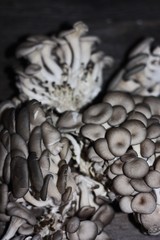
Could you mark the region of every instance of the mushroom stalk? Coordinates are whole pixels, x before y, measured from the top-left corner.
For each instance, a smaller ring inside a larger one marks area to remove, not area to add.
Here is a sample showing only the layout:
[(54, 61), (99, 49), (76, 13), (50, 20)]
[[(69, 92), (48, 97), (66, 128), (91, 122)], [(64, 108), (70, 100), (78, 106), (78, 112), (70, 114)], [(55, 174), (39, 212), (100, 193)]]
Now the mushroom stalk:
[(24, 219), (14, 216), (12, 216), (9, 226), (6, 233), (5, 234), (2, 238), (1, 240), (9, 240), (13, 237), (14, 237), (19, 227), (25, 223), (26, 221)]

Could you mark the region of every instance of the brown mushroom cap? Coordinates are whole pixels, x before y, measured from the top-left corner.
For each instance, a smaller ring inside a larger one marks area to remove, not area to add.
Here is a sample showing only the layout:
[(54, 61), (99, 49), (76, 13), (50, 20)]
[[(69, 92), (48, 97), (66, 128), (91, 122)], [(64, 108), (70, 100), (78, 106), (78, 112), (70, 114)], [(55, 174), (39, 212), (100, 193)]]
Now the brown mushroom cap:
[(137, 120), (128, 120), (122, 124), (122, 128), (123, 127), (129, 131), (131, 135), (131, 145), (135, 145), (141, 143), (146, 137), (146, 130), (145, 126), (141, 121)]
[(124, 128), (120, 127), (116, 128), (110, 128), (106, 133), (106, 138), (109, 148), (109, 149), (113, 155), (118, 156), (122, 156), (126, 152), (130, 145), (131, 140), (131, 136), (128, 130)]
[(83, 126), (82, 126), (80, 131), (83, 137), (85, 137), (93, 141), (94, 141), (100, 138), (104, 138), (105, 136), (106, 130), (103, 126), (96, 124), (87, 124)]
[(153, 141), (147, 138), (142, 142), (141, 141), (140, 148), (141, 156), (145, 158), (148, 158), (154, 154), (155, 150), (155, 145)]
[(131, 205), (132, 208), (134, 212), (141, 213), (149, 214), (153, 212), (154, 211), (156, 207), (156, 203), (155, 199), (151, 193), (138, 193), (133, 199)]
[(126, 176), (130, 178), (138, 179), (142, 178), (147, 174), (149, 170), (149, 166), (145, 160), (141, 158), (138, 158), (138, 157), (133, 160), (129, 162), (126, 162), (123, 166), (123, 171)]
[(102, 124), (108, 121), (109, 117), (110, 118), (112, 114), (112, 106), (108, 103), (99, 103), (94, 105), (93, 105), (86, 109), (83, 114), (82, 121), (85, 123)]
[(113, 180), (113, 187), (116, 192), (117, 193), (123, 196), (127, 195), (131, 195), (134, 191), (134, 190), (130, 183), (130, 178), (127, 177), (123, 175), (120, 175), (116, 176)]
[(122, 105), (126, 110), (126, 112), (129, 112), (133, 110), (134, 108), (134, 102), (131, 96), (127, 93), (118, 91), (114, 92), (110, 91), (112, 92), (108, 92), (105, 96), (103, 100), (103, 102), (105, 102), (109, 103), (113, 106), (118, 105)]
[(94, 148), (96, 152), (99, 156), (105, 160), (110, 160), (114, 159), (115, 156), (111, 153), (109, 149), (108, 144), (105, 138), (99, 138), (101, 139), (97, 139), (94, 143)]
[(160, 172), (159, 172), (155, 170), (150, 170), (146, 176), (145, 177), (145, 181), (149, 187), (154, 188), (160, 188)]
[(125, 108), (123, 106), (115, 105), (117, 106), (113, 106), (113, 111), (111, 116), (108, 120), (108, 124), (112, 126), (117, 126), (125, 121), (126, 117), (127, 117), (127, 113)]

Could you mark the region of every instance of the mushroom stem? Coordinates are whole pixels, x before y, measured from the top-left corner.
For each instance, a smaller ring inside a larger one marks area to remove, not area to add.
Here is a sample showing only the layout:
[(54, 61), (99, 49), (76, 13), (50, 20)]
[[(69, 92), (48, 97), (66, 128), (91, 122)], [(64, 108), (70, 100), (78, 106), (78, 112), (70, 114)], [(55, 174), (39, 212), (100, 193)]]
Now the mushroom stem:
[(53, 47), (53, 43), (47, 44), (44, 43), (44, 46), (41, 52), (42, 56), (42, 58), (44, 62), (52, 73), (54, 69), (54, 73), (56, 77), (55, 80), (56, 78), (56, 83), (58, 83), (60, 78), (61, 78), (62, 71), (61, 69), (51, 56), (52, 49)]
[(63, 134), (63, 136), (67, 138), (71, 143), (74, 149), (74, 153), (76, 157), (76, 161), (78, 165), (80, 165), (81, 157), (81, 142), (80, 144), (78, 143), (77, 142), (75, 138), (70, 134)]
[(80, 198), (80, 208), (82, 208), (86, 206), (89, 206), (90, 205), (89, 200), (88, 193), (89, 195), (88, 189), (86, 184), (82, 179), (78, 185), (81, 193)]
[(53, 204), (52, 199), (49, 199), (45, 201), (41, 201), (37, 200), (33, 197), (29, 191), (24, 195), (24, 198), (26, 201), (34, 206), (41, 207), (45, 207), (49, 205), (49, 206), (53, 206)]
[(80, 48), (80, 43), (79, 39), (82, 35), (88, 31), (88, 30), (87, 26), (83, 23), (82, 22), (78, 22), (74, 24), (74, 29), (67, 32), (64, 32), (60, 35), (63, 37), (68, 41), (72, 49), (73, 53), (73, 60), (72, 69), (74, 73), (78, 68), (79, 70), (80, 64), (81, 53)]
[(5, 234), (2, 238), (1, 240), (9, 240), (13, 237), (14, 237), (19, 227), (25, 223), (26, 221), (24, 219), (14, 216), (12, 216), (9, 226), (6, 233)]

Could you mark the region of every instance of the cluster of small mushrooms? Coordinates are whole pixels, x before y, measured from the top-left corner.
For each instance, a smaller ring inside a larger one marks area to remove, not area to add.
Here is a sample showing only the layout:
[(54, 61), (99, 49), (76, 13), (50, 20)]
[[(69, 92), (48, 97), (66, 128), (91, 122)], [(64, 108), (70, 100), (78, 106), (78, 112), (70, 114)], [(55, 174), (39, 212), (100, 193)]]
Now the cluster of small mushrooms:
[(110, 240), (105, 228), (112, 220), (114, 216), (114, 211), (110, 203), (118, 201), (120, 209), (127, 214), (132, 213), (143, 228), (143, 231), (151, 235), (158, 235), (160, 231), (160, 102), (159, 96), (160, 92), (159, 76), (160, 68), (159, 64), (160, 60), (159, 47), (153, 45), (153, 39), (149, 38), (145, 40), (136, 47), (131, 54), (126, 65), (112, 81), (101, 103), (90, 104), (101, 90), (103, 82), (103, 69), (105, 65), (111, 66), (113, 61), (111, 57), (105, 56), (101, 51), (97, 51), (96, 44), (100, 42), (97, 37), (86, 36), (88, 28), (83, 22), (74, 23), (73, 29), (61, 32), (58, 37), (34, 36), (29, 38), (17, 49), (17, 57), (26, 59), (26, 66), (16, 69), (18, 77), (17, 84), (19, 95), (0, 104), (0, 239), (5, 240), (39, 240), (43, 239), (64, 240)]

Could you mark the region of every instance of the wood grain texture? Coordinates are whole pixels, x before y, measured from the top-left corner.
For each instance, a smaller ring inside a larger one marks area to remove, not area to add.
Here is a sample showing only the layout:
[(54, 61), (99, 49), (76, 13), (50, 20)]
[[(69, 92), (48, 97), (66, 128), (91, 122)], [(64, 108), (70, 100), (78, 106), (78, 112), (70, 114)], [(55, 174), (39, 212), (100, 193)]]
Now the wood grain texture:
[[(0, 100), (3, 100), (9, 97), (15, 93), (14, 85), (15, 79), (13, 72), (13, 66), (17, 64), (15, 57), (15, 49), (27, 36), (37, 34), (50, 34), (55, 32), (67, 25), (71, 25), (76, 21), (82, 20), (89, 26), (91, 35), (96, 35), (100, 37), (102, 41), (100, 48), (106, 52), (106, 54), (113, 56), (115, 59), (115, 65), (112, 72), (105, 72), (105, 80), (109, 79), (110, 75), (116, 70), (124, 57), (126, 52), (137, 40), (147, 36), (154, 36), (159, 42), (160, 38), (159, 28), (160, 30), (160, 15), (159, 11), (160, 7), (160, 0), (136, 0), (132, 1), (126, 0), (121, 1), (103, 0), (90, 1), (88, 0), (42, 0), (1, 0), (0, 3), (0, 74)], [(118, 213), (110, 226), (107, 227), (107, 231), (113, 240), (124, 240), (159, 239), (156, 237), (146, 236), (142, 235), (139, 231), (128, 219), (127, 215)]]

